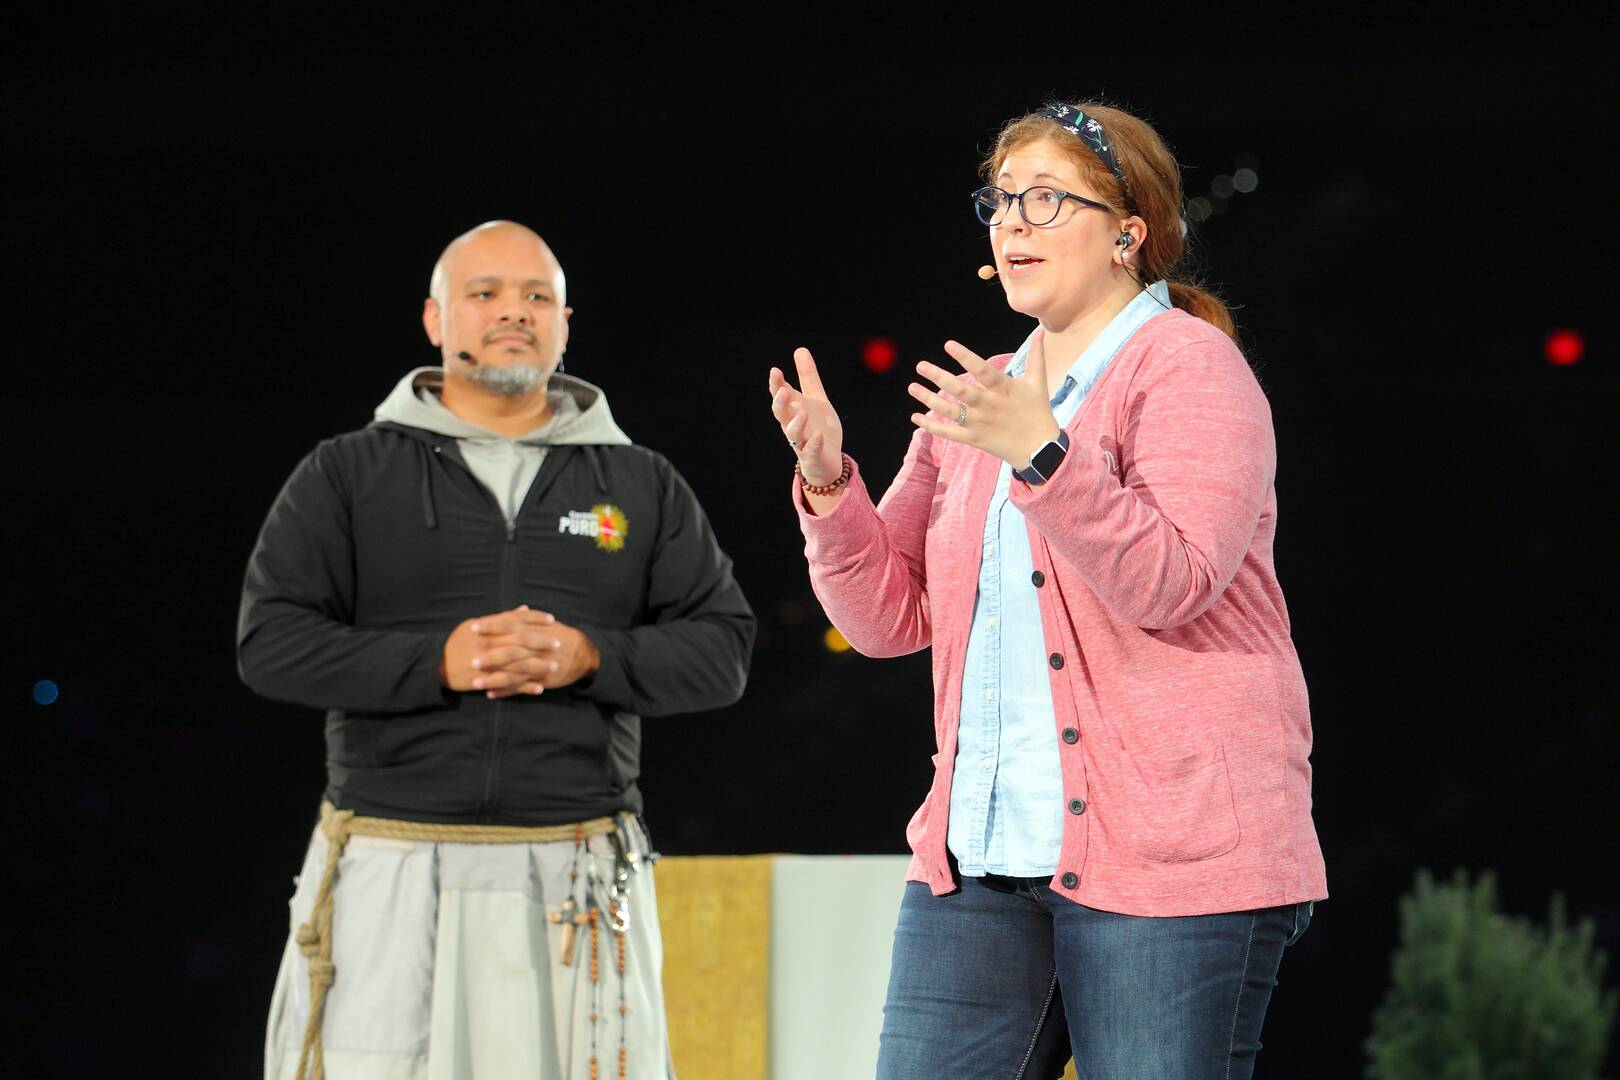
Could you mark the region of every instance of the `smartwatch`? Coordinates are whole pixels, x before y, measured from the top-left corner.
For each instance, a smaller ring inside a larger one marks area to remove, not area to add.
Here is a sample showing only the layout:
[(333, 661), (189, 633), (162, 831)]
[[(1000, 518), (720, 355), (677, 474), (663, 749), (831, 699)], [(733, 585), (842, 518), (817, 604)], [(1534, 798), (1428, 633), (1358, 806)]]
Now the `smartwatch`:
[(1029, 485), (1039, 485), (1047, 481), (1063, 461), (1069, 446), (1069, 440), (1066, 432), (1060, 429), (1057, 439), (1046, 443), (1032, 454), (1029, 466), (1023, 469), (1015, 469), (1012, 474)]

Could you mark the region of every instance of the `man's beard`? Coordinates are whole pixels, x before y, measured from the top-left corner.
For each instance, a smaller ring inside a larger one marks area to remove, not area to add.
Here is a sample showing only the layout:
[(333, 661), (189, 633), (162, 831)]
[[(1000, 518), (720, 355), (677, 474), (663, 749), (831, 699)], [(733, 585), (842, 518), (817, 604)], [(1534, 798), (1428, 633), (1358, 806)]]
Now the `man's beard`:
[(546, 377), (546, 370), (538, 365), (516, 364), (497, 366), (480, 364), (476, 366), (460, 368), (458, 374), (494, 394), (509, 397), (519, 397), (529, 394), (543, 383)]

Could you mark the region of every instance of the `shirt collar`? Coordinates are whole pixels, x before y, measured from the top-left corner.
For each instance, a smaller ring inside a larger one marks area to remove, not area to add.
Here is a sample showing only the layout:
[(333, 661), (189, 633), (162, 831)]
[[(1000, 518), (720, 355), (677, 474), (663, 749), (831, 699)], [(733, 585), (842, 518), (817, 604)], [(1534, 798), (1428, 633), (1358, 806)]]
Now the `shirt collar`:
[[(1171, 306), (1168, 282), (1158, 281), (1149, 286), (1131, 300), (1104, 328), (1069, 367), (1062, 385), (1052, 401), (1054, 409), (1077, 388), (1087, 392), (1117, 352), (1142, 324)], [(1023, 374), (1030, 343), (1033, 337), (1033, 330), (1019, 348), (1006, 368), (1007, 375), (1018, 376)]]

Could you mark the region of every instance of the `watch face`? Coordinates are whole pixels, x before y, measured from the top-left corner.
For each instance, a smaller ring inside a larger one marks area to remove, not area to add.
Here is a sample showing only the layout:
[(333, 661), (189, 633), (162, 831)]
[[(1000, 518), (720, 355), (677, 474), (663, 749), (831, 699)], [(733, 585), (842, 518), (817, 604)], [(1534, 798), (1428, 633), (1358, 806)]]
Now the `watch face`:
[(1065, 449), (1056, 442), (1049, 442), (1038, 451), (1031, 460), (1031, 466), (1032, 470), (1039, 473), (1043, 479), (1050, 477), (1065, 456)]

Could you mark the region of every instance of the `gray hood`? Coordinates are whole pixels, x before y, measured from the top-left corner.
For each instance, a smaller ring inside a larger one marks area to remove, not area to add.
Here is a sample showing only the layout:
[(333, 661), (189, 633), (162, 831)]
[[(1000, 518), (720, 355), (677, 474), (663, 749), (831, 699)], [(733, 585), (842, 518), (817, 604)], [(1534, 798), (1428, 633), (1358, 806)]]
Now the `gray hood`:
[[(513, 441), (535, 445), (628, 445), (631, 441), (614, 421), (603, 391), (588, 382), (563, 373), (553, 373), (547, 386), (553, 409), (552, 419), (541, 427)], [(438, 394), (445, 375), (441, 367), (421, 367), (404, 376), (375, 411), (375, 420), (391, 422), (456, 438), (474, 440), (504, 439), (508, 438), (457, 416), (442, 403)]]

